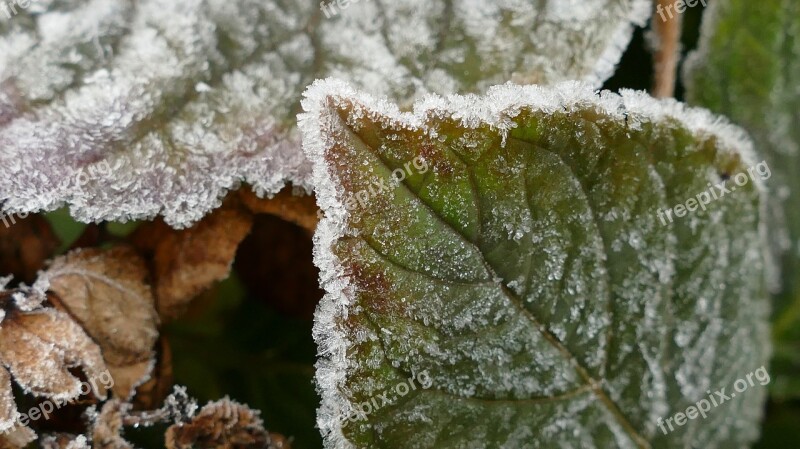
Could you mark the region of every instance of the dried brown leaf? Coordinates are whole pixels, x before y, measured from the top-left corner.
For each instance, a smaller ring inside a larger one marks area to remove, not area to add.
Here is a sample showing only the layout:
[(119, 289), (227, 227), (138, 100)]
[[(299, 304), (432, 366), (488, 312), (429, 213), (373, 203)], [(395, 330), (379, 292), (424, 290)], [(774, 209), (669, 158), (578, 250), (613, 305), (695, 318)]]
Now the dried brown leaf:
[[(98, 346), (91, 339), (67, 314), (52, 308), (40, 307), (45, 294), (40, 290), (27, 288), (0, 292), (0, 305), (3, 311), (0, 315), (0, 402), (0, 431), (21, 427), (25, 423), (17, 412), (11, 387), (11, 377), (27, 393), (53, 400), (60, 404), (91, 392), (98, 398), (106, 398), (106, 384), (92, 380), (110, 377)], [(72, 373), (74, 368), (81, 368), (89, 382), (84, 384)], [(11, 432), (18, 438), (27, 432), (19, 430)]]
[(16, 409), (16, 404), (14, 399), (10, 375), (7, 370), (0, 366), (0, 431), (5, 431), (12, 427), (13, 425)]
[(137, 388), (150, 380), (154, 365), (154, 358), (149, 360), (116, 366), (114, 365), (109, 365), (109, 369), (114, 380), (114, 384), (113, 391), (116, 396), (123, 399), (129, 399), (134, 395)]
[(28, 283), (32, 282), (36, 277), (36, 272), (43, 267), (45, 261), (53, 256), (60, 244), (58, 237), (54, 234), (47, 220), (40, 215), (32, 215), (23, 219), (15, 215), (1, 215), (0, 220), (0, 269), (0, 274), (13, 274), (15, 278)]
[(156, 365), (149, 380), (137, 388), (135, 396), (134, 406), (138, 409), (143, 409), (147, 410), (156, 408), (158, 404), (162, 403), (172, 389), (174, 379), (173, 375), (172, 356), (170, 345), (165, 336), (162, 335), (160, 339), (160, 350), (157, 355)]
[(276, 216), (284, 220), (295, 224), (311, 232), (315, 231), (320, 215), (320, 210), (316, 203), (314, 196), (303, 194), (296, 195), (293, 191), (293, 187), (286, 187), (272, 198), (260, 198), (250, 189), (240, 189), (239, 194), (244, 205), (254, 213), (261, 214), (268, 214)]
[(131, 409), (131, 405), (120, 401), (116, 399), (112, 399), (104, 404), (94, 424), (92, 432), (92, 440), (94, 449), (131, 449), (134, 447), (122, 437), (122, 433), (124, 424), (124, 418)]
[(168, 449), (289, 449), (288, 445), (283, 437), (270, 435), (263, 427), (263, 423), (257, 412), (243, 405), (226, 398), (221, 400), (207, 404), (200, 411), (190, 422), (172, 425), (168, 429), (165, 436), (165, 444)]
[(25, 447), (36, 439), (36, 435), (34, 431), (27, 427), (18, 425), (8, 432), (0, 435), (0, 449), (20, 449)]
[(145, 262), (132, 247), (120, 246), (108, 250), (96, 249), (82, 249), (73, 251), (55, 260), (44, 275), (50, 284), (50, 290), (58, 297), (51, 299), (55, 304), (68, 312), (101, 347), (103, 356), (114, 380), (113, 391), (118, 398), (127, 399), (131, 396), (136, 386), (147, 380), (154, 363), (153, 348), (158, 337), (158, 320), (151, 289), (146, 282), (149, 274)]
[[(81, 381), (70, 373), (69, 368), (81, 366), (88, 378), (102, 378), (106, 369), (99, 348), (69, 316), (57, 310), (43, 308), (28, 312), (12, 310), (5, 315), (0, 330), (0, 359), (19, 385), (27, 392), (35, 395), (61, 400), (69, 400), (79, 396)], [(96, 384), (95, 396), (105, 399), (105, 390), (102, 385)], [(7, 416), (5, 409), (0, 415)]]
[(224, 279), (228, 276), (239, 244), (250, 231), (252, 224), (252, 215), (234, 202), (230, 201), (190, 229), (172, 230), (160, 221), (146, 224), (139, 228), (132, 236), (133, 243), (144, 253), (152, 256), (158, 312), (163, 320), (173, 319), (181, 315), (186, 309), (191, 300), (220, 280)]
[(91, 449), (85, 436), (81, 435), (75, 435), (60, 433), (62, 434), (49, 435), (40, 439), (39, 444), (40, 449)]

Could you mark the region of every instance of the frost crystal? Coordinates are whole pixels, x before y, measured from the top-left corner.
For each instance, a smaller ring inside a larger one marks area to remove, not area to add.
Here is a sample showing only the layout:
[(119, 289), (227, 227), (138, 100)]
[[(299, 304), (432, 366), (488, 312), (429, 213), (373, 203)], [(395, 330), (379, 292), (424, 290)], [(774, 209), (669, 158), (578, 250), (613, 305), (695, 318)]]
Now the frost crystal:
[(219, 205), (226, 192), (248, 182), (261, 195), (275, 194), (288, 181), (310, 190), (310, 166), (302, 154), (294, 119), (303, 88), (318, 77), (332, 75), (346, 78), (373, 93), (411, 101), (428, 93), (482, 90), (487, 85), (512, 79), (521, 83), (582, 79), (597, 85), (611, 73), (636, 24), (643, 24), (650, 6), (646, 0), (596, 0), (579, 2), (520, 0), (458, 2), (407, 0), (376, 0), (357, 4), (333, 14), (316, 0), (283, 3), (273, 0), (142, 0), (87, 0), (64, 2), (41, 2), (0, 25), (0, 200), (10, 212), (50, 210), (69, 203), (73, 215), (81, 221), (145, 219), (161, 214), (172, 226), (185, 227)]

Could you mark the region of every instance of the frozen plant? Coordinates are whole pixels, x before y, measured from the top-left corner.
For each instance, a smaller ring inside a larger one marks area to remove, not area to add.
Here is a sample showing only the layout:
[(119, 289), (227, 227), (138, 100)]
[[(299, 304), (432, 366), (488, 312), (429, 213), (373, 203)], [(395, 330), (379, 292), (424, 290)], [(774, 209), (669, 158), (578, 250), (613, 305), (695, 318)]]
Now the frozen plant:
[[(800, 6), (796, 1), (550, 0), (180, 0), (33, 0), (0, 17), (0, 397), (0, 448), (129, 449), (137, 447), (260, 449), (663, 448), (769, 448), (772, 440), (786, 441), (775, 418), (796, 419), (800, 352), (798, 168), (800, 164)], [(650, 85), (647, 49), (653, 54), (652, 93), (628, 88)]]

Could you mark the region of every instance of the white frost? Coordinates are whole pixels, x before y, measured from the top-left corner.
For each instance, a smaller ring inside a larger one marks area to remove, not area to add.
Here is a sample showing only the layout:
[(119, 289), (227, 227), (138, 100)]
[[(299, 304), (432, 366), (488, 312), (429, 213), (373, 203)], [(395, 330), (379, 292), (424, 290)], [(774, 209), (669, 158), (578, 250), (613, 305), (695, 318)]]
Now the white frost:
[[(90, 0), (79, 6), (70, 2), (41, 2), (35, 15), (20, 15), (0, 28), (0, 197), (7, 212), (51, 210), (68, 204), (74, 217), (82, 221), (147, 219), (161, 214), (172, 226), (185, 227), (219, 206), (226, 192), (248, 182), (260, 196), (275, 194), (288, 182), (311, 191), (311, 167), (302, 153), (294, 116), (304, 87), (318, 77), (340, 76), (373, 93), (409, 102), (426, 94), (478, 91), (507, 80), (524, 83), (582, 79), (596, 86), (611, 74), (636, 25), (642, 25), (649, 13), (647, 0), (594, 0), (589, 4), (559, 0), (464, 1), (378, 0), (357, 3), (327, 19), (317, 0), (283, 3), (273, 0), (141, 0)], [(102, 161), (110, 170), (96, 170)]]

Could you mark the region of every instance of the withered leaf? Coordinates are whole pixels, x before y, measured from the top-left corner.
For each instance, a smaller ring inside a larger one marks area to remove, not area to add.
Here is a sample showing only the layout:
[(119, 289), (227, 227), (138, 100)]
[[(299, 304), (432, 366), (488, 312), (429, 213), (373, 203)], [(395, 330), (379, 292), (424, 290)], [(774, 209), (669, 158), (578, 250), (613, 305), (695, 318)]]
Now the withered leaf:
[(166, 398), (172, 388), (174, 378), (173, 374), (172, 355), (170, 344), (164, 335), (162, 335), (157, 345), (160, 349), (157, 355), (156, 364), (149, 380), (141, 385), (137, 388), (134, 400), (134, 406), (138, 409), (153, 409)]
[[(6, 315), (0, 330), (0, 359), (9, 370), (18, 384), (33, 394), (58, 399), (70, 399), (79, 395), (80, 381), (70, 373), (68, 367), (83, 366), (87, 375), (91, 378), (100, 376), (105, 367), (98, 347), (84, 332), (82, 328), (75, 323), (65, 314), (53, 309), (41, 309), (27, 313), (15, 311)], [(101, 397), (105, 397), (104, 392), (98, 391)]]
[[(89, 392), (81, 390), (81, 381), (71, 373), (70, 369), (80, 367), (88, 379), (99, 379), (108, 374), (99, 348), (86, 334), (83, 329), (66, 314), (55, 309), (38, 307), (31, 310), (21, 310), (18, 304), (25, 303), (26, 291), (0, 291), (0, 301), (5, 311), (0, 326), (0, 373), (0, 431), (16, 425), (16, 408), (12, 394), (9, 373), (25, 392), (60, 401), (70, 400)], [(97, 398), (106, 398), (106, 389), (101, 382), (89, 382), (90, 388)]]
[(250, 231), (252, 224), (252, 215), (238, 205), (228, 203), (189, 229), (173, 230), (160, 221), (149, 223), (136, 230), (132, 238), (135, 245), (147, 253), (152, 253), (158, 313), (164, 321), (175, 318), (183, 313), (191, 300), (210, 287), (217, 281), (224, 279), (228, 276), (239, 244)]
[(315, 230), (321, 214), (314, 197), (309, 195), (295, 195), (292, 187), (286, 187), (273, 197), (269, 198), (259, 198), (251, 189), (240, 189), (239, 194), (242, 201), (245, 206), (254, 213), (261, 214), (268, 214), (276, 216), (302, 227), (307, 230), (312, 232)]
[[(11, 430), (4, 434), (0, 435), (0, 449), (20, 449), (25, 447), (36, 439), (36, 434), (29, 427), (17, 425)], [(79, 448), (71, 448), (64, 448), (67, 449), (81, 449)]]
[(0, 414), (1, 412), (0, 421), (6, 425), (0, 425), (0, 429), (3, 433), (0, 436), (0, 449), (16, 449), (24, 447), (36, 438), (35, 434), (30, 428), (14, 423), (16, 408), (11, 385), (11, 378), (7, 370), (0, 368)]
[(36, 277), (36, 272), (42, 268), (45, 261), (53, 256), (60, 244), (59, 240), (52, 230), (47, 220), (40, 215), (33, 215), (22, 218), (16, 215), (10, 215), (2, 214), (0, 220), (3, 224), (0, 228), (0, 274), (12, 274), (21, 281), (31, 283)]
[(39, 443), (41, 449), (91, 449), (85, 436), (81, 435), (59, 434), (54, 435), (49, 435), (41, 439)]
[(116, 399), (112, 399), (104, 404), (94, 424), (92, 432), (92, 440), (94, 449), (131, 449), (134, 447), (122, 437), (124, 419), (131, 407), (129, 403), (124, 403)]
[(68, 312), (101, 347), (102, 353), (114, 381), (113, 390), (117, 397), (127, 399), (131, 396), (135, 387), (147, 380), (154, 363), (153, 347), (158, 337), (158, 318), (151, 289), (146, 281), (149, 274), (145, 262), (132, 247), (120, 246), (109, 249), (79, 249), (55, 260), (43, 276), (50, 282), (50, 289), (57, 297), (50, 300)]
[(12, 388), (10, 375), (7, 370), (0, 367), (0, 424), (0, 431), (5, 431), (12, 427), (16, 408)]
[(0, 429), (3, 433), (0, 436), (0, 449), (14, 449), (24, 447), (36, 438), (36, 434), (29, 428), (18, 423), (15, 423), (15, 417), (17, 410), (17, 406), (14, 400), (14, 394), (11, 388), (11, 376), (5, 368), (0, 367), (0, 414)]
[(114, 382), (113, 390), (115, 395), (124, 399), (130, 399), (135, 393), (137, 387), (147, 382), (150, 378), (155, 362), (153, 358), (144, 361), (121, 365), (117, 366), (113, 365), (109, 365), (109, 369), (112, 374)]
[(264, 449), (290, 449), (283, 437), (270, 435), (264, 428), (263, 423), (257, 412), (243, 405), (226, 398), (221, 400), (207, 404), (200, 411), (190, 422), (176, 424), (169, 427), (165, 436), (165, 444), (168, 449)]

